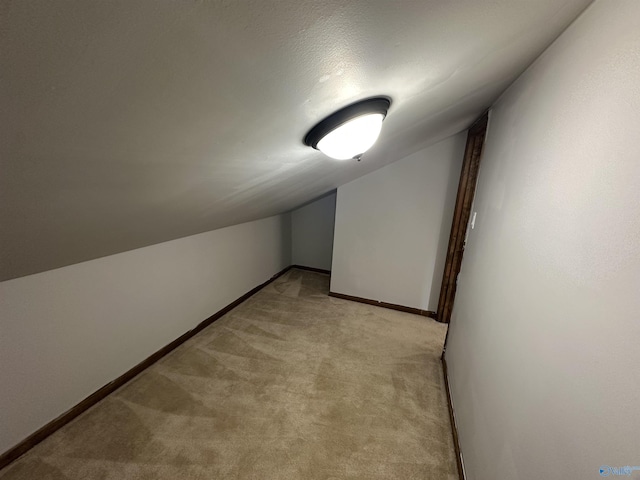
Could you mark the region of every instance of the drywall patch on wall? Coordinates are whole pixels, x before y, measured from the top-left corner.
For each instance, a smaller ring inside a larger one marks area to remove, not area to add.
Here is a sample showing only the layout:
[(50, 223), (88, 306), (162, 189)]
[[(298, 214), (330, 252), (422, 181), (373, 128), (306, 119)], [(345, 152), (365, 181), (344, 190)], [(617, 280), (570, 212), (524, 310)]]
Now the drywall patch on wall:
[(0, 445), (0, 453), (5, 451), (101, 387), (287, 266), (290, 260), (284, 252), (290, 237), (285, 216), (276, 216), (90, 261), (0, 283)]
[(331, 288), (334, 292), (431, 311), (436, 310), (457, 188), (464, 151), (466, 131), (422, 150), (403, 159), (338, 188)]
[(479, 220), (470, 233), (460, 276), (446, 355), (466, 471), (470, 480), (565, 478), (600, 478), (599, 467), (640, 466), (638, 440), (640, 384), (638, 340), (640, 336), (640, 257), (638, 253), (640, 189), (640, 144), (637, 139), (640, 122), (640, 3), (631, 0), (601, 1), (594, 3), (503, 96), (493, 109), (475, 201)]
[(313, 202), (291, 212), (292, 250), (292, 264), (330, 270), (332, 263), (334, 229), (336, 202), (336, 195), (335, 191)]

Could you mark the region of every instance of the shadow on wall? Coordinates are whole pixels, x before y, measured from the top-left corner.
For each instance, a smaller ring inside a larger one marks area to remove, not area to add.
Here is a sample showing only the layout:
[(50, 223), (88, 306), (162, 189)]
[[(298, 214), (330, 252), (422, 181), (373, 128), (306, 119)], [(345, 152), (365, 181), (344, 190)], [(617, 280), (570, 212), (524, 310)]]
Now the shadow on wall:
[(336, 204), (336, 192), (335, 190), (291, 212), (291, 260), (292, 264), (327, 270), (331, 270), (333, 251), (333, 244)]
[(292, 215), (290, 211), (281, 215), (282, 219), (282, 236), (281, 253), (281, 257), (286, 265), (292, 265), (292, 251), (293, 247), (292, 228)]

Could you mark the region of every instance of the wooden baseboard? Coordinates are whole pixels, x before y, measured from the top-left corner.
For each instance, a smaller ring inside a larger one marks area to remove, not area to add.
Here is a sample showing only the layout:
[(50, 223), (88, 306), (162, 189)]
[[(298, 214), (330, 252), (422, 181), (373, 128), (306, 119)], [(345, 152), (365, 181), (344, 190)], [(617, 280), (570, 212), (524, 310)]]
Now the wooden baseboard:
[(419, 315), (436, 319), (436, 312), (429, 311), (385, 302), (358, 297), (334, 292), (329, 292), (329, 296), (357, 302), (381, 307), (405, 312)]
[(311, 267), (299, 265), (292, 265), (291, 268), (294, 268), (319, 273), (330, 275), (331, 275), (331, 270), (327, 270), (314, 267)]
[(460, 480), (465, 480), (465, 474), (463, 466), (456, 421), (452, 402), (446, 361), (444, 357), (442, 357), (442, 362), (445, 385), (449, 413), (452, 430), (452, 434), (458, 472)]
[(0, 454), (0, 470), (82, 413), (119, 388), (183, 343), (207, 327), (260, 290), (294, 267), (288, 266), (265, 282), (254, 288), (203, 321), (191, 330), (185, 333), (144, 360), (111, 382), (105, 385), (73, 407), (32, 434), (4, 453)]

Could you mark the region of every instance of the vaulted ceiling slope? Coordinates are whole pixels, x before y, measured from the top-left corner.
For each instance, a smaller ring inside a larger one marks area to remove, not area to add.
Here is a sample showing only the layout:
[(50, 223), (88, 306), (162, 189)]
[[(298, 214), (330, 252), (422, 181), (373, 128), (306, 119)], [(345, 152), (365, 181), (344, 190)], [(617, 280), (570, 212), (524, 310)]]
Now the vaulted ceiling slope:
[[(288, 211), (310, 199), (467, 127), (560, 33), (587, 5), (589, 0), (352, 0), (204, 1), (126, 0), (100, 1), (0, 0), (0, 116), (0, 279), (8, 279)], [(326, 115), (355, 100), (382, 93), (394, 99), (379, 142), (360, 162), (336, 162), (303, 145), (302, 140), (307, 130)]]

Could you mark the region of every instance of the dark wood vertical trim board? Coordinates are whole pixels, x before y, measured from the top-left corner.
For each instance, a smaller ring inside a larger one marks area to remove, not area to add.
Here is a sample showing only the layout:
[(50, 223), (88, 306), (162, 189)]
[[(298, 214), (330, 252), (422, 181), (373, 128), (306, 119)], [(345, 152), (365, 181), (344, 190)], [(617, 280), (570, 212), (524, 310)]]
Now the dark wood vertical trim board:
[(288, 266), (260, 285), (254, 288), (203, 321), (191, 330), (185, 333), (138, 364), (122, 375), (93, 393), (69, 410), (50, 422), (4, 453), (0, 454), (0, 469), (6, 466), (66, 424), (119, 388), (183, 343), (207, 327), (276, 279), (294, 267)]
[(442, 357), (442, 362), (444, 379), (449, 413), (453, 440), (459, 479), (461, 480), (465, 480), (465, 474), (462, 461), (462, 457), (459, 443), (459, 439), (453, 406), (451, 396), (446, 360)]
[(457, 276), (460, 270), (464, 248), (464, 243), (476, 186), (482, 152), (488, 121), (488, 112), (481, 117), (469, 129), (458, 189), (446, 259), (437, 312), (437, 318), (440, 322), (449, 323), (455, 295)]
[(329, 292), (329, 296), (371, 305), (414, 314), (432, 318), (436, 318), (436, 313), (431, 311), (389, 303), (370, 299), (333, 292)]

